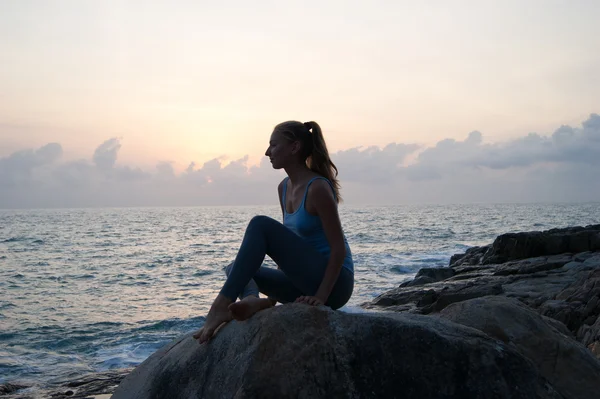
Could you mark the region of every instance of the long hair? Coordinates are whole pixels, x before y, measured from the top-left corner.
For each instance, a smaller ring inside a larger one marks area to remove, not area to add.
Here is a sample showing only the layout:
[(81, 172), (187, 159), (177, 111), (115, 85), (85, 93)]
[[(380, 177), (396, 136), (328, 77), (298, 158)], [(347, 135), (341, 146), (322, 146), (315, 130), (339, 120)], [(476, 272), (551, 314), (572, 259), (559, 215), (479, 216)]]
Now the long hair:
[(321, 128), (316, 122), (312, 121), (303, 123), (296, 121), (287, 121), (277, 125), (274, 130), (280, 133), (286, 138), (291, 141), (300, 141), (302, 146), (302, 155), (308, 168), (314, 172), (326, 178), (332, 183), (334, 190), (337, 202), (341, 202), (340, 189), (340, 185), (337, 178), (338, 172), (337, 168), (330, 158)]

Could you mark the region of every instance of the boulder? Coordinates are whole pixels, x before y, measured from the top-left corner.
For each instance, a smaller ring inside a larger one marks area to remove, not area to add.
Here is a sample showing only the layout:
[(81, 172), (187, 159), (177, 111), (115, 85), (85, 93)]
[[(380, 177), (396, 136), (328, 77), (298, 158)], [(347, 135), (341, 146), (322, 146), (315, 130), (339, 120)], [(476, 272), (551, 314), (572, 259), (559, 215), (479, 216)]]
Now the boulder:
[(430, 268), (424, 268), (420, 269), (414, 279), (401, 284), (400, 287), (413, 286), (419, 286), (447, 279), (453, 277), (456, 273), (452, 268), (446, 267), (432, 267)]
[(498, 295), (503, 293), (502, 285), (507, 281), (506, 277), (487, 276), (481, 278), (458, 280), (445, 280), (422, 286), (401, 286), (386, 292), (373, 299), (371, 302), (362, 304), (362, 308), (378, 310), (382, 308), (389, 311), (399, 311), (422, 314), (427, 314), (441, 310), (452, 303), (488, 295)]
[(543, 376), (566, 398), (576, 399), (597, 397), (600, 392), (600, 361), (582, 344), (566, 336), (546, 322), (543, 317), (517, 300), (503, 297), (484, 297), (453, 304), (447, 307), (440, 313), (441, 317), (479, 330), (509, 345), (534, 362)]
[(200, 345), (188, 334), (169, 344), (152, 355), (124, 379), (113, 395), (112, 399), (257, 398), (434, 398), (438, 399), (461, 398), (563, 398), (541, 375), (532, 362), (510, 347), (476, 330), (436, 317), (397, 313), (351, 314), (299, 304), (288, 304), (261, 311), (246, 322), (231, 322), (224, 326), (209, 343)]
[(480, 259), (480, 264), (493, 264), (504, 263), (513, 260), (538, 257), (545, 255), (554, 255), (566, 253), (576, 253), (590, 251), (600, 251), (600, 225), (591, 225), (584, 227), (573, 227), (558, 229), (553, 229), (541, 232), (537, 231), (516, 233), (509, 233), (498, 236), (491, 246)]
[[(453, 271), (451, 277), (435, 274), (444, 267), (428, 273), (426, 268), (421, 270), (415, 280), (383, 293), (361, 306), (367, 309), (428, 314), (441, 311), (448, 305), (479, 297), (494, 295), (517, 299), (541, 315), (556, 321), (556, 326), (581, 343), (600, 358), (600, 253), (596, 238), (600, 232), (600, 225), (514, 234), (500, 235), (491, 247), (477, 247), (467, 250), (466, 254), (453, 256), (448, 269)], [(521, 258), (530, 255), (534, 257)], [(561, 251), (570, 251), (557, 254)]]
[(125, 369), (107, 370), (88, 374), (72, 379), (64, 381), (53, 381), (47, 385), (43, 386), (31, 385), (25, 385), (13, 383), (0, 384), (0, 397), (3, 399), (33, 399), (41, 398), (64, 399), (92, 399), (109, 398), (116, 387), (132, 370), (131, 368), (123, 368)]
[(453, 267), (467, 265), (472, 265), (481, 264), (481, 260), (485, 253), (490, 249), (491, 245), (484, 246), (478, 246), (467, 249), (464, 254), (455, 254), (451, 257), (450, 262), (450, 266)]

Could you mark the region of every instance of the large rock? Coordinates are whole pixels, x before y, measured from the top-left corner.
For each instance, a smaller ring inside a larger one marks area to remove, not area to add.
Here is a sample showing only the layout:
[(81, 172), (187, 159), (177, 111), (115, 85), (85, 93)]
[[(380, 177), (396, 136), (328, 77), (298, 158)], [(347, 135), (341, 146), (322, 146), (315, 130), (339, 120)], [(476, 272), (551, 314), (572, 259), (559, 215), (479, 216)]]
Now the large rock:
[(114, 392), (113, 399), (254, 398), (442, 398), (562, 398), (539, 373), (534, 365), (514, 349), (478, 331), (439, 318), (407, 314), (351, 314), (298, 304), (289, 304), (262, 311), (246, 322), (230, 322), (206, 345), (199, 345), (189, 334), (159, 350), (133, 371)]
[(400, 287), (411, 286), (418, 286), (435, 282), (444, 280), (453, 277), (456, 273), (452, 268), (446, 267), (433, 267), (429, 268), (424, 268), (420, 269), (414, 279), (401, 284)]
[(484, 297), (453, 304), (445, 308), (440, 314), (444, 318), (477, 329), (514, 347), (522, 354), (534, 362), (544, 377), (566, 398), (591, 398), (600, 396), (600, 362), (581, 344), (569, 338), (547, 323), (542, 316), (516, 300), (502, 297)]
[[(492, 247), (478, 247), (468, 250), (464, 255), (456, 255), (452, 258), (447, 279), (435, 269), (431, 278), (425, 268), (418, 274), (419, 278), (381, 294), (370, 302), (360, 305), (367, 309), (426, 314), (438, 312), (451, 304), (489, 295), (495, 295), (517, 299), (542, 315), (555, 320), (563, 331), (566, 327), (570, 334), (600, 359), (600, 252), (594, 249), (600, 247), (595, 239), (599, 234), (600, 225), (549, 230), (545, 232), (522, 233), (499, 236)], [(585, 252), (552, 254), (563, 249), (583, 250)], [(497, 261), (511, 259), (501, 263), (482, 264), (493, 258)], [(525, 259), (514, 259), (526, 255), (536, 255)]]
[[(600, 255), (586, 259), (579, 267), (575, 261), (573, 267), (577, 267), (583, 271), (582, 276), (559, 293), (554, 298), (543, 303), (539, 309), (541, 314), (558, 320), (565, 324), (571, 331), (575, 332), (577, 339), (594, 352), (600, 359), (600, 354), (597, 350), (600, 344)], [(586, 273), (587, 268), (592, 270)]]
[(78, 399), (107, 398), (114, 391), (116, 387), (133, 369), (128, 368), (111, 370), (93, 373), (85, 375), (66, 381), (54, 381), (46, 386), (28, 385), (10, 383), (0, 384), (0, 397), (3, 399), (36, 399), (40, 398), (65, 399)]
[(484, 246), (478, 246), (467, 249), (464, 254), (456, 254), (451, 257), (450, 262), (450, 266), (472, 265), (481, 264), (481, 260), (487, 251), (490, 249), (491, 245)]
[(567, 253), (576, 253), (588, 251), (600, 251), (600, 225), (591, 225), (584, 227), (572, 227), (560, 229), (553, 229), (541, 232), (537, 231), (532, 232), (510, 233), (501, 235), (497, 237), (492, 246), (481, 258), (480, 263), (485, 264), (492, 264), (503, 263), (508, 261), (536, 257), (546, 255), (553, 255)]
[(505, 277), (488, 276), (484, 278), (459, 280), (450, 279), (421, 286), (401, 286), (386, 292), (373, 299), (371, 302), (362, 304), (363, 308), (374, 310), (382, 308), (389, 311), (395, 311), (425, 314), (441, 310), (445, 307), (453, 303), (484, 296), (503, 294), (502, 284), (509, 280)]

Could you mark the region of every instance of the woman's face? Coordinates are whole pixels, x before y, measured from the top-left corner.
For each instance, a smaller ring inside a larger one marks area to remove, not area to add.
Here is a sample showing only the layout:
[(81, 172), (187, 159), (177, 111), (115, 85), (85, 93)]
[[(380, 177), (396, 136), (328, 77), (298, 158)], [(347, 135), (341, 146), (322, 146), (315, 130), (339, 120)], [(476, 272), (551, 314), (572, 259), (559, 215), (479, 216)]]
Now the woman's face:
[(285, 138), (281, 133), (274, 131), (270, 137), (269, 146), (264, 154), (269, 157), (274, 169), (279, 169), (283, 168), (292, 162), (296, 162), (297, 149), (299, 146), (299, 142), (292, 142)]

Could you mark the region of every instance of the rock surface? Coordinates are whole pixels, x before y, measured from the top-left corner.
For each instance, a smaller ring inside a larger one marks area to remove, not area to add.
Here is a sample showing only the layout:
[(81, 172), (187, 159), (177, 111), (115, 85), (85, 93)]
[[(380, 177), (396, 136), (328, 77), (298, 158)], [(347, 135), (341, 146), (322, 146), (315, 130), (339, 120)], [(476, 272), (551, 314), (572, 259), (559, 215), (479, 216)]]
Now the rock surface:
[(68, 381), (56, 383), (43, 389), (23, 384), (4, 384), (0, 385), (0, 398), (5, 399), (45, 399), (49, 398), (54, 399), (84, 399), (103, 398), (109, 396), (132, 369), (121, 369), (117, 370), (111, 370), (87, 375)]
[(451, 260), (451, 265), (456, 266), (466, 263), (471, 264), (497, 264), (509, 261), (548, 255), (553, 255), (565, 253), (579, 253), (589, 251), (600, 251), (600, 225), (590, 225), (585, 227), (571, 227), (559, 229), (553, 229), (541, 232), (536, 231), (530, 232), (511, 233), (500, 235), (491, 246), (472, 248), (463, 255), (455, 255)]
[[(538, 232), (507, 234), (499, 236), (492, 245), (469, 249), (466, 253), (452, 256), (449, 277), (440, 281), (424, 282), (420, 280), (414, 283), (405, 282), (399, 287), (383, 294), (362, 306), (367, 309), (428, 314), (441, 311), (449, 305), (471, 299), (492, 295), (514, 298), (545, 316), (554, 320), (553, 325), (560, 330), (559, 322), (579, 341), (600, 358), (600, 225), (576, 227)], [(567, 252), (563, 250), (582, 250), (577, 253)]]
[(262, 311), (247, 321), (229, 323), (206, 345), (201, 345), (187, 335), (159, 350), (132, 372), (115, 391), (113, 399), (167, 398), (171, 399), (196, 398), (373, 398), (563, 398), (540, 374), (533, 364), (514, 349), (476, 330), (439, 318), (408, 314), (351, 314), (298, 304), (289, 304)]
[(474, 328), (502, 341), (533, 361), (543, 376), (566, 398), (592, 398), (600, 394), (600, 362), (581, 344), (564, 336), (561, 332), (547, 323), (545, 318), (515, 299), (497, 296), (473, 299), (450, 305), (441, 312), (440, 317)]

